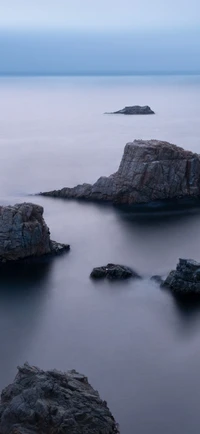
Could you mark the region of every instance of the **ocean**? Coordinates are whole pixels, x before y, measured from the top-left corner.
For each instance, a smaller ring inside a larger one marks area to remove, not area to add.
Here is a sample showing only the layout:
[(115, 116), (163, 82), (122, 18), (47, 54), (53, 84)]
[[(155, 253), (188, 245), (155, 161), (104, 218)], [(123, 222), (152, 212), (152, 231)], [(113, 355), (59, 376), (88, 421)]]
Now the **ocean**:
[[(50, 190), (85, 182), (94, 182), (102, 175), (108, 175), (116, 171), (120, 162), (125, 144), (136, 139), (157, 139), (166, 140), (198, 153), (200, 149), (200, 76), (181, 76), (86, 77), (0, 77), (0, 205), (29, 201), (43, 205), (45, 219), (51, 231), (52, 240), (71, 244), (71, 252), (48, 263), (24, 265), (13, 269), (12, 273), (1, 269), (0, 290), (0, 389), (13, 380), (17, 366), (27, 361), (44, 369), (75, 369), (87, 375), (92, 385), (107, 402), (121, 428), (121, 434), (189, 434), (199, 434), (200, 418), (199, 406), (200, 394), (199, 367), (200, 363), (200, 305), (179, 302), (168, 292), (149, 279), (154, 274), (165, 275), (176, 266), (179, 257), (192, 258), (200, 261), (200, 210), (196, 209), (172, 213), (128, 212), (107, 205), (70, 201), (34, 196), (37, 192)], [(107, 264), (109, 261), (130, 266), (143, 276), (143, 280), (119, 282), (95, 282), (88, 278), (93, 267)], [(153, 116), (110, 116), (103, 114), (134, 104), (148, 105), (157, 113)]]

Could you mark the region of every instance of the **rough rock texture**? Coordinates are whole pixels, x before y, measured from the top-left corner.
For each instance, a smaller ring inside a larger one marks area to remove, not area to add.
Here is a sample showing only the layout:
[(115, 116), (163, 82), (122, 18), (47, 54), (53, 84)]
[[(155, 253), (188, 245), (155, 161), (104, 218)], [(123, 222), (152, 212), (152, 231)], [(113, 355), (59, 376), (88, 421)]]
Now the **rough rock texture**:
[(126, 279), (131, 277), (140, 278), (140, 276), (130, 268), (126, 266), (113, 264), (108, 264), (105, 266), (94, 268), (90, 275), (90, 277), (97, 279), (106, 278), (110, 279), (111, 280), (117, 280)]
[(175, 270), (171, 271), (170, 273), (164, 282), (164, 286), (169, 287), (174, 293), (182, 295), (200, 295), (200, 263), (190, 259), (179, 259), (179, 262)]
[(90, 200), (109, 201), (118, 204), (139, 204), (152, 202), (161, 200), (183, 198), (195, 198), (200, 196), (200, 156), (169, 143), (155, 140), (136, 140), (125, 146), (124, 153), (118, 171), (114, 174), (108, 177), (100, 177), (94, 185), (87, 184), (79, 185), (73, 188), (65, 188), (41, 194), (54, 197), (71, 198)]
[(58, 254), (65, 250), (69, 249), (68, 245), (61, 244), (50, 240), (50, 232), (43, 218), (43, 209), (41, 206), (30, 203), (23, 203), (10, 206), (0, 207), (0, 263), (4, 262), (15, 261), (31, 257), (36, 257), (44, 255)]
[(75, 371), (70, 371), (63, 373), (56, 371), (44, 371), (26, 364), (22, 367), (18, 368), (18, 373), (13, 383), (4, 389), (1, 395), (0, 416), (0, 434), (113, 434), (119, 432), (113, 417), (108, 408), (106, 402), (100, 399), (98, 392), (94, 391), (85, 376), (79, 374)]
[(139, 106), (135, 105), (137, 106), (128, 106), (118, 111), (110, 113), (105, 113), (108, 114), (116, 114), (133, 115), (142, 115), (155, 114), (155, 112), (151, 110), (152, 109), (148, 106)]

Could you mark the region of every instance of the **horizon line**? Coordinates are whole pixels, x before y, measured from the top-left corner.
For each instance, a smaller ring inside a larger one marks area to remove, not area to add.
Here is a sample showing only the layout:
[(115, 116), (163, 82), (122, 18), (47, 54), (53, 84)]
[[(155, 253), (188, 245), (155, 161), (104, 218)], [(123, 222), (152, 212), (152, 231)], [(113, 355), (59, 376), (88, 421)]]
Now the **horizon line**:
[(126, 76), (189, 76), (200, 75), (200, 70), (192, 71), (179, 70), (175, 71), (122, 71), (100, 72), (96, 71), (96, 72), (89, 71), (83, 72), (85, 71), (79, 72), (22, 72), (24, 71), (18, 72), (13, 72), (9, 71), (5, 72), (0, 72), (0, 77), (99, 77), (110, 77), (117, 76), (115, 77)]

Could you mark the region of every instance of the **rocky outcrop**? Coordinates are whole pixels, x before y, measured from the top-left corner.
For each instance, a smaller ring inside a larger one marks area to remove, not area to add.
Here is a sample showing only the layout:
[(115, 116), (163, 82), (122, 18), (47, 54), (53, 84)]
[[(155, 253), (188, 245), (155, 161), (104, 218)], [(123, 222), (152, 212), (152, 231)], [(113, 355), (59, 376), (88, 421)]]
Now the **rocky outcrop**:
[(98, 279), (106, 278), (110, 280), (121, 280), (133, 277), (136, 278), (140, 278), (140, 276), (130, 268), (126, 266), (113, 264), (107, 264), (106, 266), (102, 266), (100, 267), (94, 268), (90, 275), (91, 278)]
[(30, 203), (23, 203), (10, 206), (0, 207), (0, 263), (16, 261), (28, 258), (39, 257), (45, 255), (49, 255), (58, 254), (66, 250), (69, 250), (69, 245), (61, 244), (50, 240), (50, 231), (43, 218), (43, 209), (41, 206)]
[(137, 105), (133, 106), (128, 106), (118, 111), (113, 112), (109, 113), (105, 113), (108, 114), (116, 114), (133, 115), (144, 115), (155, 114), (155, 112), (151, 110), (152, 109), (148, 106), (140, 106)]
[(176, 270), (171, 271), (165, 280), (163, 285), (170, 288), (175, 294), (182, 295), (200, 295), (200, 263), (190, 259), (179, 259), (179, 263), (177, 265)]
[(113, 417), (107, 406), (106, 402), (101, 400), (98, 393), (93, 389), (84, 375), (80, 375), (75, 371), (70, 371), (63, 373), (56, 371), (43, 371), (35, 367), (26, 364), (18, 369), (18, 373), (13, 383), (4, 389), (1, 395), (0, 416), (0, 434), (101, 434), (99, 433), (110, 434), (119, 433), (117, 426)]
[(41, 194), (54, 197), (71, 198), (101, 201), (109, 201), (115, 204), (140, 204), (169, 199), (186, 198), (197, 198), (200, 194), (200, 156), (170, 143), (156, 140), (135, 140), (134, 142), (128, 143), (125, 147), (123, 156), (118, 171), (114, 174), (108, 177), (100, 177), (95, 184), (85, 184), (79, 185), (73, 188), (64, 188), (60, 190), (56, 190)]

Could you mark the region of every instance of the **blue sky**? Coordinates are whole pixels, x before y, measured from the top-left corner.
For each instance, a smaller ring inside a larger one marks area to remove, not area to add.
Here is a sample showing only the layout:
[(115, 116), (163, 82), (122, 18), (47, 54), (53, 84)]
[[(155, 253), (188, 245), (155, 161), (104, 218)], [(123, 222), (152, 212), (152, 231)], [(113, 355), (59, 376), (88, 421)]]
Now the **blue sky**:
[(0, 74), (57, 74), (80, 73), (118, 73), (145, 72), (186, 71), (191, 72), (200, 71), (200, 0), (0, 0)]
[(200, 23), (200, 4), (199, 0), (1, 0), (0, 11), (0, 28), (44, 28), (57, 28), (83, 30), (124, 30), (144, 29), (144, 30), (160, 28), (180, 28), (198, 26)]

